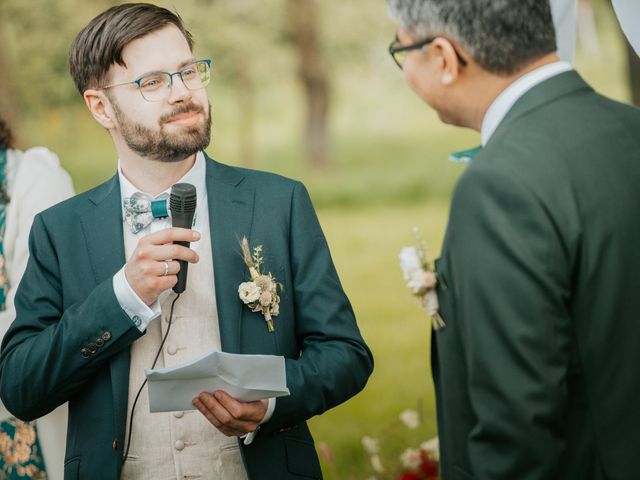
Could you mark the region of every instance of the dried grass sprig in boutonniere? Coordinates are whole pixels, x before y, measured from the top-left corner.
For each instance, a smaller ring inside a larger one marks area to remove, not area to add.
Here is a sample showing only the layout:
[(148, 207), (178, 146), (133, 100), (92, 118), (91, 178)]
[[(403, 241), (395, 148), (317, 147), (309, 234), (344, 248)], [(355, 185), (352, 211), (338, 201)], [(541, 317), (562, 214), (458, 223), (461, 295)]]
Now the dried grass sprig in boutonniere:
[(279, 293), (282, 289), (282, 285), (278, 283), (271, 273), (261, 274), (261, 268), (263, 261), (261, 244), (253, 248), (253, 252), (250, 248), (247, 238), (243, 237), (241, 241), (242, 252), (244, 261), (249, 270), (251, 279), (239, 285), (238, 292), (241, 300), (254, 312), (261, 312), (267, 324), (268, 332), (275, 332), (273, 318), (279, 314), (279, 306), (280, 298)]
[(419, 302), (422, 307), (426, 309), (431, 318), (434, 330), (439, 330), (446, 325), (438, 312), (439, 308), (438, 300), (436, 291), (437, 281), (437, 276), (433, 263), (428, 259), (426, 244), (419, 229), (414, 227), (414, 234), (416, 238), (416, 245), (402, 248), (400, 255), (400, 264), (407, 286), (413, 295)]

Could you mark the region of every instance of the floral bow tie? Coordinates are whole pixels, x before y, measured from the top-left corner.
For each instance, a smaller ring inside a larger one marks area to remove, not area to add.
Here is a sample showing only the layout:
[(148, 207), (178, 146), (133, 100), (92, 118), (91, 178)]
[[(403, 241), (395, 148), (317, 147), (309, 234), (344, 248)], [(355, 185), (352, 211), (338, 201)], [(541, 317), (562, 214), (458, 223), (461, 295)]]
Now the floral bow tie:
[(167, 193), (160, 198), (155, 200), (148, 194), (136, 192), (131, 196), (123, 199), (124, 216), (127, 223), (130, 227), (132, 233), (137, 234), (151, 224), (154, 219), (159, 218), (164, 218), (169, 216), (168, 207), (167, 209), (168, 199)]

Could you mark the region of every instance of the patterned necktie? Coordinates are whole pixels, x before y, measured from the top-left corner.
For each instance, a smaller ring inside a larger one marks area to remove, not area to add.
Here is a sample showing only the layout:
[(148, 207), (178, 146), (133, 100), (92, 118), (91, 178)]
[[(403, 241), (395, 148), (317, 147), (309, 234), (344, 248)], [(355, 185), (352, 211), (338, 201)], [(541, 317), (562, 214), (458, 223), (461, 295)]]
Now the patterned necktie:
[(168, 204), (168, 194), (162, 194), (160, 198), (155, 200), (148, 194), (140, 192), (136, 192), (130, 197), (123, 198), (123, 207), (125, 220), (130, 227), (133, 234), (137, 234), (151, 224), (154, 219), (159, 218), (164, 218), (169, 216), (167, 204)]

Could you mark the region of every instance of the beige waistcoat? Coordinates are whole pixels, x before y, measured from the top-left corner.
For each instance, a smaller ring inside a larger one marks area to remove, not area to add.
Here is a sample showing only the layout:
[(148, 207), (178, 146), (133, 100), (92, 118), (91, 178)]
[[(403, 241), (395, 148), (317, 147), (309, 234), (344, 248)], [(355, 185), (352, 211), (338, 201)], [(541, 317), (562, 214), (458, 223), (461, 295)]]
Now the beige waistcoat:
[[(131, 447), (121, 475), (121, 480), (207, 480), (211, 479), (246, 480), (246, 472), (242, 462), (237, 438), (227, 437), (221, 433), (197, 410), (181, 412), (161, 413), (149, 413), (148, 392), (146, 385), (134, 410)], [(203, 235), (198, 251), (200, 259), (197, 264), (189, 266), (187, 288), (175, 305), (172, 326), (155, 368), (174, 366), (221, 347), (215, 295), (211, 247), (208, 235)], [(146, 334), (131, 346), (131, 356), (127, 425), (127, 440), (129, 435), (128, 428), (132, 405), (136, 394), (144, 380), (144, 370), (150, 368), (164, 333), (168, 326), (170, 306), (175, 296), (173, 292), (162, 302), (162, 316), (149, 323)], [(208, 225), (203, 225), (203, 232), (209, 231)]]

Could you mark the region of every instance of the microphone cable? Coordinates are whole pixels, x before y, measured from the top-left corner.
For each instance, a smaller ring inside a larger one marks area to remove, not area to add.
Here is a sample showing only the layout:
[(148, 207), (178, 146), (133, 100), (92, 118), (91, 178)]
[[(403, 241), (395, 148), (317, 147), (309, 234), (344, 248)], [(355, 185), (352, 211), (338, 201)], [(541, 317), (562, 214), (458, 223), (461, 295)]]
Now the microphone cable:
[[(145, 378), (135, 397), (132, 407), (129, 422), (129, 434), (126, 448), (121, 465), (121, 468), (126, 461), (130, 449), (132, 437), (133, 418), (136, 405), (143, 389), (147, 383), (147, 379)], [(169, 333), (171, 327), (175, 303), (180, 297), (182, 293), (178, 293), (171, 304), (169, 320), (167, 329), (163, 337), (160, 345), (153, 362), (151, 369), (155, 368), (158, 359)]]

